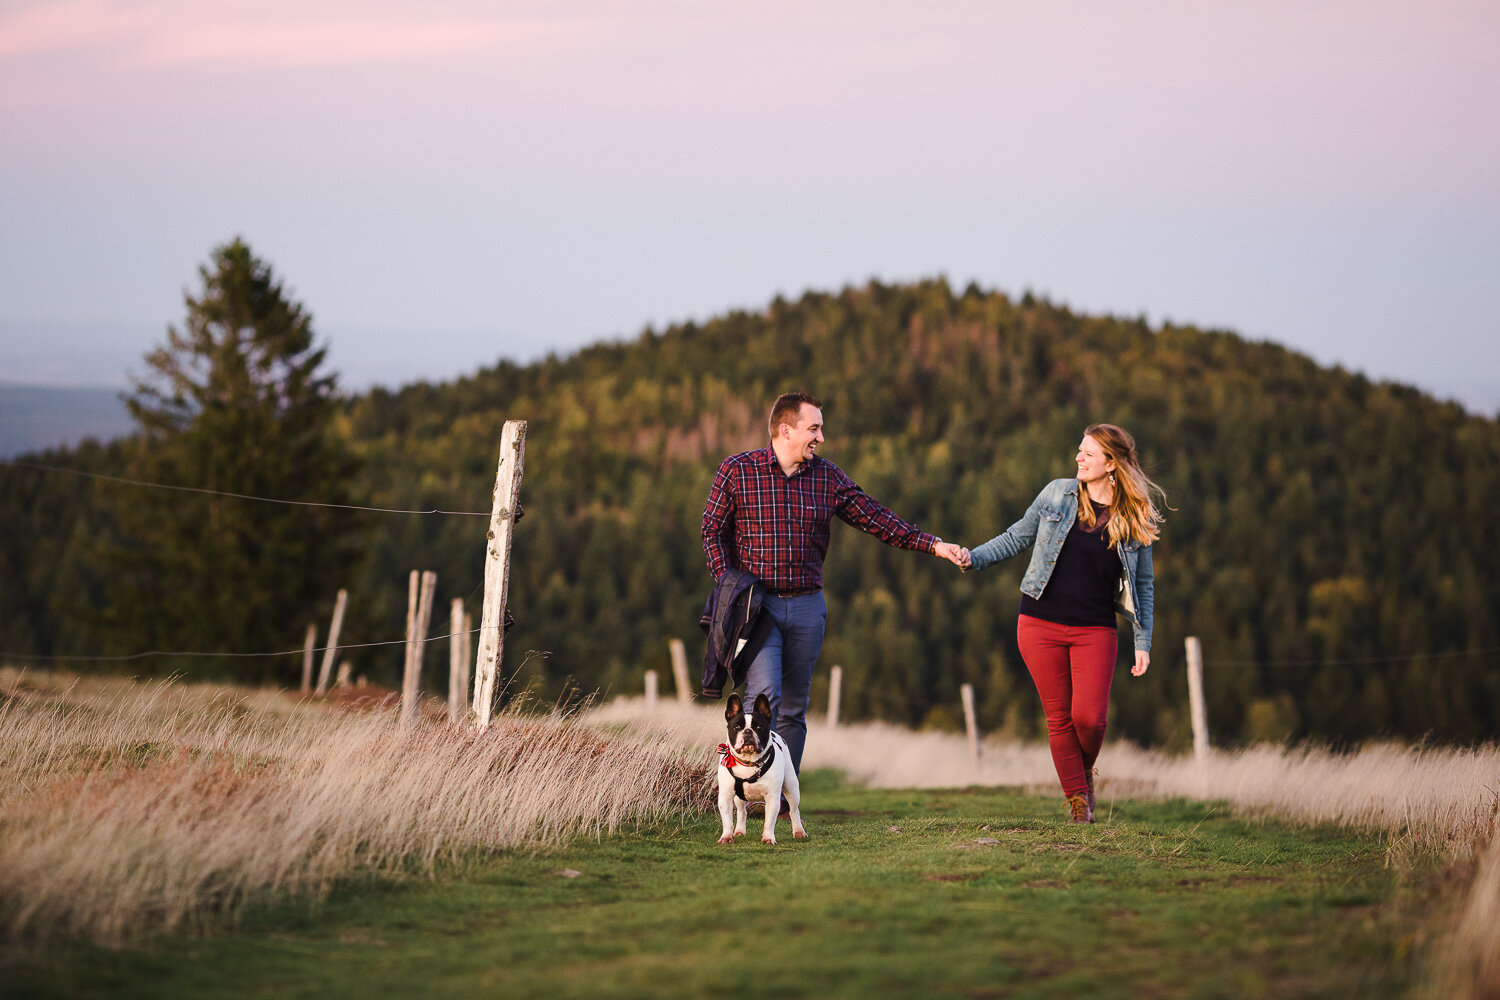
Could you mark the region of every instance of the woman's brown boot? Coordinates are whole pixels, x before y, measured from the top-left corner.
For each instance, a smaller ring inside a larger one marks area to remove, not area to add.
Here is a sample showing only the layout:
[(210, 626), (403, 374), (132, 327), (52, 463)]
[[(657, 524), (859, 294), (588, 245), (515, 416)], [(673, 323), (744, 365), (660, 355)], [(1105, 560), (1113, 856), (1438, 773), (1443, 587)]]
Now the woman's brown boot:
[(1071, 815), (1069, 823), (1093, 823), (1094, 819), (1085, 795), (1067, 796), (1066, 803)]

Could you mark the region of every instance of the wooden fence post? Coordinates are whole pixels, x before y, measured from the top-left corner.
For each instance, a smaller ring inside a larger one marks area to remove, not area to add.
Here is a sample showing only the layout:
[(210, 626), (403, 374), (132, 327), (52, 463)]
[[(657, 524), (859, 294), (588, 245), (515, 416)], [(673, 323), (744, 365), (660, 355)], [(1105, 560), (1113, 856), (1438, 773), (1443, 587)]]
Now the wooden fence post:
[(647, 711), (654, 711), (657, 705), (658, 691), (658, 676), (655, 670), (647, 669), (645, 673), (645, 699)]
[(830, 677), (829, 704), (827, 719), (829, 728), (837, 728), (839, 720), (841, 694), (842, 670), (841, 666), (836, 665), (831, 668)]
[(309, 624), (306, 634), (305, 639), (300, 691), (304, 694), (308, 693), (312, 686), (312, 675), (315, 655), (314, 651), (316, 639), (316, 624)]
[(410, 576), (406, 648), (401, 717), (402, 729), (409, 729), (416, 723), (419, 707), (420, 680), (436, 582), (436, 574), (427, 570), (420, 574), (420, 590), (418, 573), (414, 569)]
[(404, 650), (407, 655), (401, 669), (401, 728), (407, 730), (408, 714), (417, 703), (417, 694), (411, 681), (411, 645), (413, 645), (413, 635), (417, 630), (417, 604), (422, 603), (422, 575), (413, 570), (407, 580), (407, 645)]
[(675, 638), (670, 640), (669, 646), (674, 677), (679, 701), (684, 704), (690, 703), (692, 699), (692, 689), (690, 685), (684, 642)]
[(969, 684), (964, 684), (960, 687), (967, 734), (973, 766), (977, 772), (979, 765), (980, 751), (973, 686)]
[(332, 675), (333, 667), (336, 659), (338, 644), (348, 596), (346, 589), (339, 589), (337, 597), (315, 694), (320, 695), (326, 694)]
[(508, 600), (509, 564), (519, 492), (524, 467), (525, 421), (511, 420), (504, 423), (487, 540), (481, 627), (476, 664), (474, 707), (478, 728), (485, 729), (490, 725), (504, 640), (504, 614)]
[(464, 717), (467, 707), (468, 680), (467, 631), (466, 623), (468, 619), (462, 598), (453, 598), (450, 605), (448, 716), (451, 724), (458, 724)]
[(1200, 762), (1206, 762), (1209, 752), (1209, 743), (1203, 687), (1201, 642), (1197, 636), (1188, 636), (1185, 641), (1190, 708), (1190, 716), (1192, 728), (1195, 759)]

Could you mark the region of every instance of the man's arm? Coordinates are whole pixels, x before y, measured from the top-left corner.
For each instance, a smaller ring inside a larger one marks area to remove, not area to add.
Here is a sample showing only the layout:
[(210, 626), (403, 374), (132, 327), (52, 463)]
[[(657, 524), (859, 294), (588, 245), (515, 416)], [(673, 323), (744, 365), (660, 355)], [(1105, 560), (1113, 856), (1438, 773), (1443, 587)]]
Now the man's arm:
[(709, 570), (716, 582), (728, 568), (736, 567), (732, 556), (731, 541), (734, 530), (735, 504), (732, 474), (729, 469), (730, 460), (726, 459), (718, 468), (705, 508), (701, 525), (702, 542)]
[(896, 547), (928, 552), (961, 566), (966, 565), (967, 553), (958, 545), (944, 542), (937, 537), (921, 530), (897, 517), (893, 512), (870, 497), (855, 483), (839, 470), (840, 479), (837, 490), (837, 515), (847, 523)]

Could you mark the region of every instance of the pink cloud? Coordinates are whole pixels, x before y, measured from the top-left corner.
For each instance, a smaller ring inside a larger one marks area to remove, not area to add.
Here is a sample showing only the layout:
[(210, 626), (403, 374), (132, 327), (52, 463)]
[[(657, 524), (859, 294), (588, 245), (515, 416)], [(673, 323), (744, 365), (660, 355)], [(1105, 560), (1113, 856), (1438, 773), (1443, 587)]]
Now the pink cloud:
[(327, 20), (296, 23), (223, 23), (175, 26), (140, 40), (125, 57), (127, 64), (144, 68), (188, 66), (263, 69), (282, 69), (406, 59), (420, 60), (462, 55), (520, 45), (536, 33), (535, 29), (492, 21), (444, 21), (408, 24), (361, 21)]
[(43, 57), (80, 53), (92, 56), (100, 67), (129, 70), (194, 67), (247, 71), (334, 66), (365, 62), (433, 59), (547, 46), (585, 31), (588, 24), (461, 10), (445, 17), (419, 5), (285, 2), (203, 4), (175, 0), (123, 3), (113, 0), (66, 0), (60, 3), (37, 4), (0, 17), (0, 55)]
[(137, 34), (148, 26), (155, 16), (143, 5), (128, 8), (105, 0), (63, 0), (63, 2), (38, 4), (0, 15), (0, 56), (20, 56), (47, 55), (70, 51), (110, 48), (121, 39)]

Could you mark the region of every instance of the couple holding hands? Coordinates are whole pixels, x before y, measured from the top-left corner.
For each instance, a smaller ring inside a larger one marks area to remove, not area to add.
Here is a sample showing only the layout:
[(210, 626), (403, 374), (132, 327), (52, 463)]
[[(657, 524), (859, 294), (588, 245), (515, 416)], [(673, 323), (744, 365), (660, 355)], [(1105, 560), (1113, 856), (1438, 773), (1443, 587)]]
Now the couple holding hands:
[(774, 729), (787, 743), (795, 770), (800, 772), (813, 670), (823, 642), (827, 610), (822, 589), (822, 571), (833, 515), (893, 546), (931, 553), (966, 570), (981, 570), (1033, 547), (1022, 583), (1017, 635), (1020, 652), (1036, 686), (1046, 716), (1050, 748), (1072, 823), (1094, 822), (1094, 765), (1104, 738), (1108, 697), (1117, 656), (1116, 614), (1124, 614), (1134, 634), (1133, 676), (1145, 674), (1150, 660), (1154, 590), (1151, 545), (1159, 536), (1161, 490), (1143, 474), (1132, 436), (1112, 424), (1093, 424), (1085, 430), (1075, 457), (1077, 476), (1048, 482), (1018, 521), (973, 551), (920, 531), (868, 496), (837, 466), (816, 454), (824, 438), (821, 402), (801, 392), (778, 397), (769, 416), (770, 445), (729, 457), (718, 468), (702, 519), (702, 537), (709, 568), (716, 581), (732, 568), (754, 574), (766, 587), (760, 610), (772, 623), (746, 672), (747, 702), (764, 693), (770, 700)]

